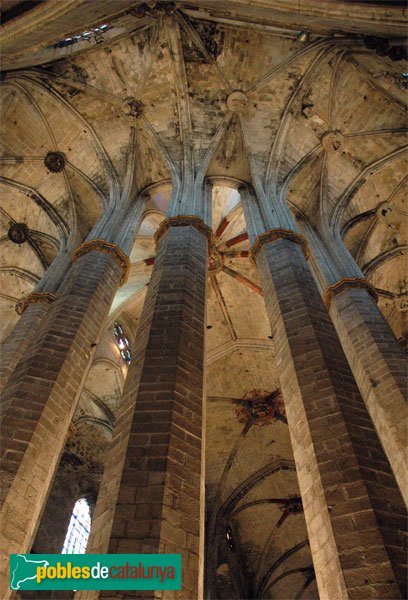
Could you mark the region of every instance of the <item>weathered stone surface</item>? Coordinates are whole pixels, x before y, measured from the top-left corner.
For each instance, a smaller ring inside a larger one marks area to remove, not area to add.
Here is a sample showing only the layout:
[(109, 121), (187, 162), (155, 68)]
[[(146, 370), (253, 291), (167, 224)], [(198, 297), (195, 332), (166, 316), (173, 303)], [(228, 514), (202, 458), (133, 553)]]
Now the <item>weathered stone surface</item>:
[[(174, 552), (183, 554), (183, 590), (173, 595), (178, 598), (200, 597), (202, 593), (202, 559), (197, 550), (200, 543), (203, 500), (202, 493), (202, 413), (204, 374), (204, 334), (207, 258), (207, 238), (193, 227), (170, 227), (161, 239), (137, 335), (137, 348), (124, 389), (123, 399), (100, 490), (90, 542), (90, 551), (119, 553)], [(115, 598), (162, 597), (163, 593), (117, 592)], [(91, 593), (77, 593), (80, 599), (93, 597)], [(110, 593), (101, 593), (101, 597), (111, 597)]]
[(75, 408), (92, 351), (92, 346), (97, 340), (121, 276), (121, 270), (108, 255), (92, 252), (78, 260), (72, 268), (60, 291), (59, 299), (55, 302), (42, 320), (41, 328), (26, 355), (22, 357), (3, 393), (3, 399), (6, 409), (2, 415), (1, 428), (1, 459), (2, 483), (1, 493), (2, 505), (1, 522), (3, 546), (1, 572), (3, 590), (8, 588), (8, 552), (28, 552), (32, 544), (46, 498)]
[[(405, 583), (401, 532), (406, 528), (405, 508), (398, 488), (339, 342), (299, 246), (288, 240), (277, 240), (264, 246), (257, 260), (275, 343), (277, 364), (286, 410), (318, 585), (321, 598), (369, 597), (403, 598)], [(359, 549), (365, 560), (353, 565), (348, 559), (348, 553)], [(394, 552), (395, 544), (401, 549), (398, 558)]]
[[(207, 426), (206, 473), (208, 597), (314, 599), (318, 596), (303, 513), (291, 514), (281, 522), (281, 504), (299, 492), (286, 421), (250, 422), (249, 397), (270, 398), (280, 387), (271, 329), (266, 315), (259, 276), (248, 247), (251, 222), (261, 233), (270, 228), (292, 228), (289, 207), (317, 238), (330, 233), (343, 240), (352, 257), (379, 294), (379, 306), (399, 340), (406, 337), (406, 320), (398, 305), (405, 294), (406, 210), (406, 97), (402, 65), (363, 45), (368, 36), (378, 38), (390, 56), (395, 38), (406, 34), (405, 8), (365, 2), (364, 16), (358, 3), (343, 4), (313, 0), (241, 0), (125, 3), (115, 0), (28, 3), (22, 0), (4, 0), (6, 13), (2, 34), (1, 139), (1, 340), (7, 339), (18, 319), (14, 304), (34, 291), (57, 292), (58, 255), (70, 252), (89, 238), (91, 228), (95, 236), (112, 242), (124, 209), (128, 228), (120, 238), (128, 247), (132, 264), (127, 282), (116, 294), (75, 415), (75, 440), (95, 442), (83, 465), (95, 462), (98, 431), (110, 434), (122, 408), (121, 391), (127, 372), (111, 330), (116, 319), (124, 324), (133, 355), (140, 340), (135, 338), (155, 259), (154, 234), (163, 218), (181, 213), (198, 215), (213, 228), (215, 242), (209, 262), (206, 341), (206, 388)], [(28, 358), (34, 334), (31, 330), (24, 340), (16, 329), (17, 346), (5, 345), (9, 372), (20, 358)], [(256, 191), (261, 214), (254, 214), (245, 224), (238, 190), (250, 183)], [(169, 446), (166, 437), (151, 438), (139, 432), (132, 448), (147, 460), (150, 446)], [(67, 456), (72, 467), (83, 458), (71, 440), (66, 442), (52, 491), (59, 491), (60, 471)], [(143, 196), (147, 201), (141, 234), (133, 247), (132, 213)], [(392, 583), (361, 592), (361, 573), (354, 574), (350, 596), (390, 594)], [(23, 244), (12, 243), (6, 234), (14, 224), (26, 224), (30, 235)], [(123, 504), (136, 503), (135, 488), (149, 484), (144, 471), (134, 475), (135, 486), (123, 495)], [(343, 566), (378, 556), (367, 549), (342, 555)], [(56, 355), (43, 353), (33, 376), (37, 379), (54, 364)], [(119, 487), (117, 465), (111, 465), (107, 496), (114, 511), (113, 481)], [(28, 443), (29, 431), (9, 443), (11, 456)], [(43, 163), (48, 151), (62, 158), (54, 173)], [(195, 554), (204, 555), (195, 535), (187, 533), (186, 546)], [(131, 544), (144, 530), (141, 518), (122, 545)], [(201, 464), (197, 456), (187, 456), (185, 463), (194, 474)], [(65, 524), (62, 518), (51, 537), (62, 540)], [(149, 502), (138, 503), (139, 513), (149, 519)], [(331, 490), (331, 498), (342, 501), (345, 491)], [(331, 255), (329, 249), (321, 254), (329, 272)], [(318, 386), (319, 373), (310, 372), (310, 381)], [(78, 484), (79, 468), (70, 473)], [(13, 9), (26, 11), (13, 19)]]
[[(0, 352), (0, 384), (2, 389), (5, 386), (15, 367), (20, 360), (28, 350), (31, 343), (38, 334), (38, 329), (43, 317), (47, 311), (49, 306), (45, 304), (30, 304), (18, 322), (11, 335), (3, 342)], [(5, 404), (4, 399), (0, 405), (1, 412), (5, 411)]]
[(407, 436), (408, 426), (407, 389), (407, 367), (406, 356), (385, 319), (365, 289), (345, 289), (334, 297), (331, 304), (330, 312), (345, 353), (380, 439), (406, 502), (408, 501), (408, 457)]

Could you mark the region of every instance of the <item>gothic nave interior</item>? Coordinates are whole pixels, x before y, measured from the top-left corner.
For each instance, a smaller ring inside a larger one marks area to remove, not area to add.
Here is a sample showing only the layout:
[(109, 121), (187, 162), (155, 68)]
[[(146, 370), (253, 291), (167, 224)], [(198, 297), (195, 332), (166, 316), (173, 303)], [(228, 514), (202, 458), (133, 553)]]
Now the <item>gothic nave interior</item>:
[[(144, 2), (129, 0), (1, 0), (0, 172), (1, 428), (1, 598), (74, 598), (80, 600), (110, 598), (322, 600), (406, 598), (406, 503), (408, 492), (406, 385), (407, 312), (407, 10), (404, 2), (365, 0), (203, 0)], [(10, 592), (8, 554), (73, 552), (97, 553), (182, 553), (184, 586), (180, 592)], [(82, 540), (70, 551), (67, 533), (79, 500), (88, 524)]]

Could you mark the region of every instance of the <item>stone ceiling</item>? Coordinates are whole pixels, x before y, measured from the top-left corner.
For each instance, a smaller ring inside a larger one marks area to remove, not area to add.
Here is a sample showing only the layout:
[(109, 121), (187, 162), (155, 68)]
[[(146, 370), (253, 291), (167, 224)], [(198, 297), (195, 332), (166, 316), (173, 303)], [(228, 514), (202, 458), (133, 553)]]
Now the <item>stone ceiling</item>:
[[(76, 417), (77, 429), (85, 432), (90, 423), (107, 431), (113, 424), (125, 372), (114, 345), (111, 322), (119, 318), (131, 333), (137, 325), (154, 262), (154, 233), (165, 215), (174, 183), (181, 179), (187, 163), (196, 175), (203, 171), (214, 180), (212, 208), (215, 241), (210, 265), (207, 316), (207, 495), (209, 540), (219, 548), (207, 563), (216, 572), (215, 597), (295, 598), (316, 596), (303, 516), (293, 512), (278, 526), (284, 510), (271, 500), (297, 496), (297, 486), (287, 428), (284, 420), (270, 419), (265, 425), (241, 420), (251, 406), (251, 393), (264, 398), (278, 389), (273, 347), (256, 269), (249, 255), (249, 245), (237, 184), (258, 178), (271, 197), (284, 193), (296, 217), (316, 229), (326, 222), (340, 236), (367, 277), (380, 292), (380, 306), (399, 338), (405, 327), (399, 306), (407, 292), (405, 261), (407, 246), (406, 210), (406, 94), (403, 75), (408, 63), (380, 56), (365, 43), (362, 34), (387, 36), (395, 46), (404, 34), (404, 8), (366, 3), (363, 9), (354, 2), (281, 1), (225, 2), (133, 3), (114, 0), (55, 2), (48, 0), (4, 23), (2, 54), (0, 184), (0, 268), (3, 340), (17, 321), (14, 304), (33, 289), (59, 250), (81, 242), (106, 208), (115, 206), (130, 172), (134, 197), (146, 191), (148, 200), (140, 233), (130, 255), (132, 265), (128, 283), (119, 290), (112, 307), (111, 320), (89, 376)], [(10, 240), (10, 229), (18, 223), (26, 225), (26, 240), (19, 244)], [(49, 153), (64, 153), (64, 168), (58, 171), (43, 161)], [(63, 40), (88, 32), (89, 36), (64, 45)], [(100, 463), (101, 445), (92, 461)], [(233, 551), (225, 532), (233, 538)], [(19, 5), (10, 1), (5, 10)], [(307, 31), (303, 40), (296, 32)]]

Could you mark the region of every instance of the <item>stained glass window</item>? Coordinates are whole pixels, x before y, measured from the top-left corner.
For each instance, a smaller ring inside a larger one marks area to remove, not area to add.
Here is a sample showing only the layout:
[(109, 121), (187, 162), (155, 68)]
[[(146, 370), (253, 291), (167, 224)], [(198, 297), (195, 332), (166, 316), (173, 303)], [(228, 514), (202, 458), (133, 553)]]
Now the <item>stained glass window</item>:
[(77, 35), (65, 38), (57, 42), (53, 47), (60, 48), (72, 45), (85, 40), (90, 41), (93, 37), (97, 43), (103, 41), (103, 34), (109, 30), (111, 26), (108, 24), (103, 24), (97, 27), (83, 32)]
[(91, 523), (90, 509), (87, 501), (83, 498), (77, 501), (74, 507), (61, 554), (71, 554), (76, 553), (80, 554), (85, 553), (89, 535)]
[(132, 356), (130, 349), (130, 345), (129, 340), (124, 334), (124, 330), (122, 326), (119, 322), (115, 322), (114, 327), (115, 340), (118, 347), (123, 360), (128, 364), (131, 362)]

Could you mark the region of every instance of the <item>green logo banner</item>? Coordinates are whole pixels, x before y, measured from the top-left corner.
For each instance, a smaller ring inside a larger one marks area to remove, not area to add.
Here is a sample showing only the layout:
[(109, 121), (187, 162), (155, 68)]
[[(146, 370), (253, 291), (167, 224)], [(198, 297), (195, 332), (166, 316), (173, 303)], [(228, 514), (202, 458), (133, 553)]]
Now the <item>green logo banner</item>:
[(181, 554), (10, 554), (10, 590), (173, 590), (181, 590)]

